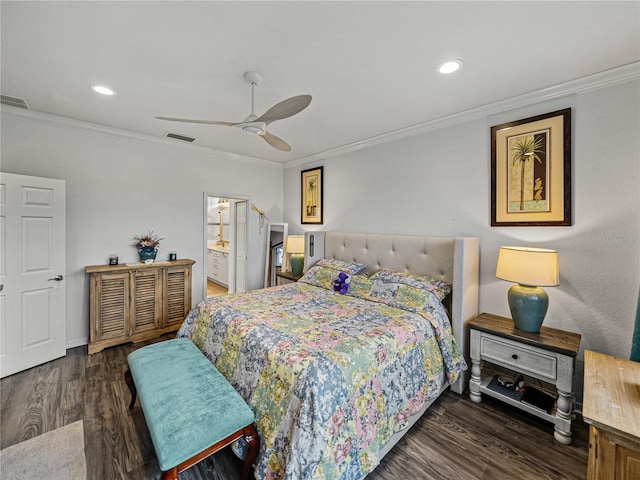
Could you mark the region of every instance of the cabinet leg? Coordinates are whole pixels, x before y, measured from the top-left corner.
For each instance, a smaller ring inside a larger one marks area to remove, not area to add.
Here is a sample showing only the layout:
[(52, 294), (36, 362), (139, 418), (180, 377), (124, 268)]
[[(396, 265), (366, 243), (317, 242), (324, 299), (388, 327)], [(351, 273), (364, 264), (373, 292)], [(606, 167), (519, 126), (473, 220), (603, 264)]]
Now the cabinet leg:
[(569, 432), (569, 433), (558, 430), (558, 427), (555, 427), (554, 436), (554, 437), (558, 443), (565, 445), (570, 445), (572, 441), (571, 432)]
[(572, 438), (571, 426), (573, 401), (571, 393), (558, 390), (558, 397), (556, 407), (556, 417), (554, 437), (558, 442), (564, 445), (568, 445), (571, 444)]
[(480, 360), (472, 359), (471, 378), (470, 383), (469, 381), (470, 399), (475, 403), (480, 403), (481, 401), (480, 387), (481, 379), (481, 373)]

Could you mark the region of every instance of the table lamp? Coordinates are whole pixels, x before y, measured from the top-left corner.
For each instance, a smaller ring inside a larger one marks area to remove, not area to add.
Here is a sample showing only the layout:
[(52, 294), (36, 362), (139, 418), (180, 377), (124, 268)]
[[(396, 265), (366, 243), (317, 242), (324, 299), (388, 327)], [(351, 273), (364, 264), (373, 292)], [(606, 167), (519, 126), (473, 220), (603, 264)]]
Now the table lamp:
[(300, 276), (302, 275), (304, 263), (304, 236), (288, 236), (286, 243), (286, 252), (290, 254), (290, 258), (289, 259), (293, 275)]
[(559, 284), (558, 251), (546, 249), (523, 247), (500, 247), (496, 270), (496, 277), (508, 281), (517, 283), (508, 290), (508, 302), (515, 327), (526, 332), (539, 332), (548, 308), (548, 295), (540, 286), (555, 286)]

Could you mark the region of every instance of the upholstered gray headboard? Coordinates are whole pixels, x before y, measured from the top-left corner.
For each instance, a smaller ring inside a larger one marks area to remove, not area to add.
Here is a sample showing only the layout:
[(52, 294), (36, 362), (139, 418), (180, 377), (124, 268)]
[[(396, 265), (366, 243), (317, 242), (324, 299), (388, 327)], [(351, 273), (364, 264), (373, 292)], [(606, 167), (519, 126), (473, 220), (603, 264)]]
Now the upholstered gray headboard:
[[(476, 237), (457, 237), (367, 234), (332, 232), (305, 232), (305, 270), (314, 265), (319, 259), (328, 258), (367, 264), (367, 273), (372, 273), (382, 268), (405, 271), (447, 281), (453, 285), (451, 304), (451, 319), (454, 336), (468, 359), (468, 330), (466, 323), (478, 315), (479, 242)], [(469, 371), (451, 389), (462, 394), (467, 384)]]

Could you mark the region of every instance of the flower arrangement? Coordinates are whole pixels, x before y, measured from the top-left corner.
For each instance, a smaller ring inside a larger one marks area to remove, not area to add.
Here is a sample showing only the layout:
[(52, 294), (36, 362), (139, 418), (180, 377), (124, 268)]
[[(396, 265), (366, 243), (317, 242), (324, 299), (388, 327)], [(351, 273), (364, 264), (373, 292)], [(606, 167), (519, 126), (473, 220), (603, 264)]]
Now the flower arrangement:
[(159, 237), (160, 236), (154, 234), (153, 231), (150, 231), (146, 234), (133, 236), (134, 242), (130, 245), (139, 250), (143, 248), (157, 248), (163, 238)]

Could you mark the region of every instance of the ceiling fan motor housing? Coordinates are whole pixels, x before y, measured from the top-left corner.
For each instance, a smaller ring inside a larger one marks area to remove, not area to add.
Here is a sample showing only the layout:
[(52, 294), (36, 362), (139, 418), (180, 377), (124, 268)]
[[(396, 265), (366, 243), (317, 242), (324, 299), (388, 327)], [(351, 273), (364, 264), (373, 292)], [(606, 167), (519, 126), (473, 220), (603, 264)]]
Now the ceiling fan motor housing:
[(238, 124), (244, 131), (253, 134), (264, 135), (266, 126), (265, 122), (247, 122), (249, 123)]

